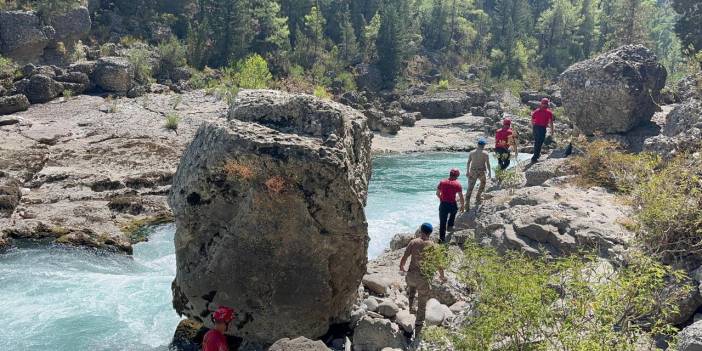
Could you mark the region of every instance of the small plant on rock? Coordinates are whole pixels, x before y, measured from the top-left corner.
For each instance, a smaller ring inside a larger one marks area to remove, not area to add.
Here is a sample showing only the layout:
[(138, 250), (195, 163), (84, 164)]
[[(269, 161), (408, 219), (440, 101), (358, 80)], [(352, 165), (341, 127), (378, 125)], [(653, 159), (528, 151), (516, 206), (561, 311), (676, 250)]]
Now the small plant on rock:
[(315, 96), (322, 99), (327, 99), (327, 100), (331, 99), (331, 94), (328, 92), (327, 91), (325, 87), (319, 85), (315, 87), (314, 92), (314, 96)]
[(178, 127), (180, 121), (180, 117), (176, 114), (175, 113), (171, 113), (166, 116), (166, 118), (164, 128), (173, 131), (177, 133)]
[(445, 91), (449, 89), (449, 82), (447, 79), (443, 79), (438, 82), (437, 89), (440, 91)]
[(241, 179), (248, 180), (252, 179), (255, 175), (254, 171), (252, 170), (250, 166), (244, 164), (234, 160), (230, 160), (225, 163), (223, 167), (224, 173), (229, 177)]
[(65, 99), (67, 101), (73, 98), (75, 94), (74, 93), (73, 91), (69, 89), (65, 89), (64, 91), (63, 89), (62, 95)]

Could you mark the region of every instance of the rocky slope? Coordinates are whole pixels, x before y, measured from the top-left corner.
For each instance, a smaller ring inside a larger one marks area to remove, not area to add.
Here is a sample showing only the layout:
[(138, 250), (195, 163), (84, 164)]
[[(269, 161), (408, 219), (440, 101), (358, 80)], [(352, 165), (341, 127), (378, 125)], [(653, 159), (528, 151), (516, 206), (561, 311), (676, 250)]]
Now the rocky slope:
[[(27, 111), (3, 117), (0, 129), (0, 190), (0, 207), (5, 208), (0, 217), (0, 241), (8, 242), (13, 238), (43, 239), (62, 243), (113, 249), (130, 253), (132, 242), (139, 237), (130, 237), (141, 224), (171, 218), (165, 199), (174, 173), (183, 150), (203, 121), (219, 119), (226, 110), (225, 105), (200, 91), (183, 95), (165, 94), (151, 94), (139, 99), (110, 99), (85, 95), (33, 106)], [(177, 133), (164, 128), (165, 114), (175, 113), (180, 116)], [(9, 192), (22, 196), (15, 201), (5, 201), (1, 194)]]

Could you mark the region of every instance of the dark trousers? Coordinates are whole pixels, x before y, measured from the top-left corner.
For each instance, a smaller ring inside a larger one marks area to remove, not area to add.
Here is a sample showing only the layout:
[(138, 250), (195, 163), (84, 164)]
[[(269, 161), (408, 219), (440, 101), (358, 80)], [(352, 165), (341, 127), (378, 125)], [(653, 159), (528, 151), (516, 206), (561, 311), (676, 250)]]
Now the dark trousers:
[(546, 137), (546, 127), (540, 126), (533, 126), (534, 146), (533, 155), (531, 161), (536, 162), (540, 158), (541, 154), (542, 147)]
[(440, 238), (441, 242), (445, 242), (445, 236), (447, 227), (453, 227), (456, 215), (458, 210), (457, 203), (453, 202), (441, 202), (439, 207), (440, 227)]
[(508, 149), (506, 148), (496, 148), (495, 151), (497, 155), (498, 162), (500, 169), (504, 170), (508, 168), (510, 164), (510, 153)]

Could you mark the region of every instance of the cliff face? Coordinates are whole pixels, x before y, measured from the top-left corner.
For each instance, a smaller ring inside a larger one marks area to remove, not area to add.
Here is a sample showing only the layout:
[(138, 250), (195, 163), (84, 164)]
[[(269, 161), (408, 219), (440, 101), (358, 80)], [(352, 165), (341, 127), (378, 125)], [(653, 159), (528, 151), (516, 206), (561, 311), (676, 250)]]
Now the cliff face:
[(307, 96), (270, 91), (242, 91), (230, 109), (228, 121), (203, 125), (184, 154), (174, 180), (169, 202), (173, 210), (178, 228), (176, 235), (177, 275), (173, 284), (174, 306), (179, 313), (209, 323), (208, 312), (220, 305), (232, 306), (238, 313), (237, 325), (231, 332), (249, 341), (271, 343), (281, 338), (301, 335), (313, 338), (323, 335), (331, 323), (346, 319), (365, 269), (368, 239), (364, 208), (370, 174), (370, 133), (364, 116), (349, 107)]

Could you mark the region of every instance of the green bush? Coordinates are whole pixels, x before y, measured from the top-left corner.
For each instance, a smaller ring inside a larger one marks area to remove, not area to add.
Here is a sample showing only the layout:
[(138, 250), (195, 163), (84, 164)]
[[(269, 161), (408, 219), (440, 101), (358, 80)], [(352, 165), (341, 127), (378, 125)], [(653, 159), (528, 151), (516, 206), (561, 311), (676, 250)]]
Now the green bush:
[(158, 45), (157, 50), (160, 62), (159, 64), (161, 72), (171, 72), (174, 68), (182, 67), (187, 65), (186, 48), (176, 37), (172, 36), (168, 40), (163, 42)]
[(457, 350), (633, 350), (640, 340), (656, 335), (672, 334), (675, 329), (664, 321), (678, 310), (675, 301), (686, 293), (685, 288), (671, 294), (667, 287), (683, 282), (686, 278), (683, 272), (675, 271), (643, 254), (634, 254), (628, 263), (616, 273), (598, 267), (596, 259), (573, 257), (550, 261), (529, 258), (515, 251), (500, 256), (494, 250), (480, 247), (476, 244), (469, 244), (465, 251), (460, 272), (461, 278), (476, 295), (474, 315), (459, 333), (450, 337)]
[(153, 73), (152, 71), (151, 54), (149, 50), (145, 48), (139, 47), (130, 48), (127, 54), (127, 58), (132, 65), (134, 69), (134, 77), (137, 82), (144, 84), (150, 83), (153, 79), (152, 77)]
[(694, 158), (684, 155), (676, 158), (667, 164), (662, 170), (651, 176), (633, 192), (633, 200), (636, 211), (636, 218), (642, 227), (637, 236), (647, 250), (665, 260), (672, 260), (681, 259), (702, 261), (702, 168)]
[(437, 89), (441, 91), (445, 91), (449, 89), (449, 81), (445, 79), (443, 79), (438, 82), (438, 84)]
[(585, 153), (574, 158), (570, 163), (577, 175), (577, 182), (583, 186), (601, 186), (611, 190), (629, 193), (642, 182), (653, 174), (655, 167), (660, 163), (660, 159), (657, 155), (645, 153), (633, 154), (622, 152), (618, 144), (604, 140), (598, 140), (591, 142), (582, 141), (578, 143)]
[(331, 94), (327, 91), (325, 87), (323, 86), (318, 85), (317, 87), (316, 85), (313, 93), (314, 95), (315, 96), (322, 99), (331, 99)]
[(355, 80), (355, 78), (351, 72), (343, 71), (342, 71), (337, 74), (337, 79), (342, 82), (342, 86), (344, 91), (346, 92), (351, 91), (355, 91), (357, 90), (357, 86)]
[(268, 67), (268, 64), (264, 58), (257, 54), (254, 54), (245, 59), (237, 64), (238, 72), (238, 87), (244, 89), (261, 89), (268, 88), (272, 80), (272, 75)]
[(177, 132), (178, 126), (180, 121), (180, 117), (176, 114), (175, 113), (171, 113), (166, 116), (165, 125), (164, 123), (164, 128)]
[(16, 64), (10, 59), (2, 56), (1, 54), (0, 56), (0, 77), (6, 76), (9, 77), (13, 76), (17, 68)]

